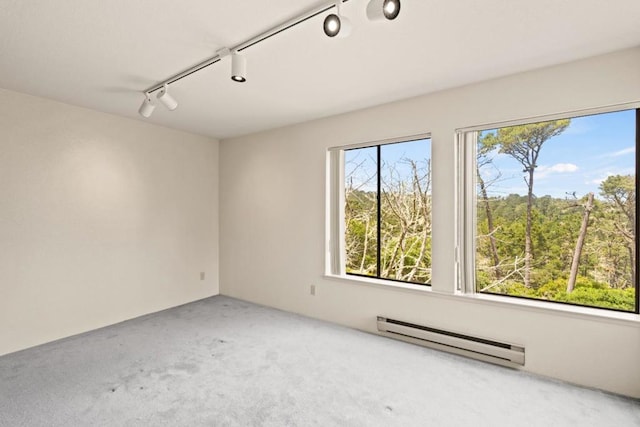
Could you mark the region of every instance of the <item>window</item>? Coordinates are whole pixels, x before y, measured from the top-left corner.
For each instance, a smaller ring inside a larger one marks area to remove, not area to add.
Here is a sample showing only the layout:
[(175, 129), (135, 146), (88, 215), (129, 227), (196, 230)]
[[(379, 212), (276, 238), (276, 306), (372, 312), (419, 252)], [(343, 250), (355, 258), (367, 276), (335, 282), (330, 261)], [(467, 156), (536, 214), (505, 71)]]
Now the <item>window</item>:
[(337, 178), (333, 182), (334, 189), (338, 185), (341, 191), (335, 191), (339, 200), (334, 200), (336, 206), (341, 206), (339, 222), (343, 227), (333, 227), (333, 235), (343, 246), (340, 259), (336, 259), (333, 270), (351, 275), (428, 285), (431, 279), (431, 180), (430, 139), (425, 136), (415, 139), (396, 141), (376, 145), (334, 149), (332, 163), (338, 164)]
[(473, 284), (466, 291), (534, 299), (638, 313), (637, 251), (637, 183), (638, 121), (640, 110), (633, 109), (531, 122), (490, 129), (484, 128), (467, 130), (459, 134), (466, 175), (463, 200), (465, 260), (464, 282)]

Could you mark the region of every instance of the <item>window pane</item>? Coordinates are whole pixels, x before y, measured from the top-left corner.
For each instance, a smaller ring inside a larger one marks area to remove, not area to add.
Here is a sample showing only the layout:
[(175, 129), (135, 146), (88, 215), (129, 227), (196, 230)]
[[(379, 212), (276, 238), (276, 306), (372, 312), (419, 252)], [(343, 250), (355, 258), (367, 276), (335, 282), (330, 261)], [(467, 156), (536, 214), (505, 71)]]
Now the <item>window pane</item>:
[(377, 266), (377, 146), (364, 148), (348, 150), (344, 152), (345, 164), (345, 226), (346, 268), (347, 273), (364, 275), (376, 277), (378, 273)]
[(516, 126), (484, 131), (479, 134), (477, 146), (476, 290), (481, 292), (547, 300), (627, 311), (636, 311), (636, 110), (624, 111)]
[(396, 280), (425, 284), (431, 281), (431, 184), (430, 161), (430, 139), (412, 141), (381, 146), (381, 277)]

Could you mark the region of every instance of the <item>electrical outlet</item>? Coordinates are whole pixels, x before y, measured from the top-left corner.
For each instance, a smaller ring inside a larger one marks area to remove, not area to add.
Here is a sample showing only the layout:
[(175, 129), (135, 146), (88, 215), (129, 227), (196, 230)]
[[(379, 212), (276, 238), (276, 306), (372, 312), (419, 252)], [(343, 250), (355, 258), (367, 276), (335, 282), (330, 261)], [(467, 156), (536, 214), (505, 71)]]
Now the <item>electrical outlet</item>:
[(201, 282), (203, 280), (205, 280), (205, 272), (200, 272), (200, 278)]
[(310, 294), (313, 296), (317, 295), (316, 294), (316, 285), (311, 285), (310, 288)]

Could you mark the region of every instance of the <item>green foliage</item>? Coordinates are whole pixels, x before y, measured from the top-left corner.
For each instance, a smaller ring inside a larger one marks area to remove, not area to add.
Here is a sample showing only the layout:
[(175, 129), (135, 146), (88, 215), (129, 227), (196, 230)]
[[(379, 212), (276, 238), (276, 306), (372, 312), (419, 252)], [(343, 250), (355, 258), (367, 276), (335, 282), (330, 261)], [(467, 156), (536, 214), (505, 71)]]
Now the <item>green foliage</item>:
[[(565, 200), (548, 196), (536, 198), (534, 194), (534, 179), (539, 155), (544, 142), (566, 131), (571, 120), (557, 120), (502, 128), (480, 133), (477, 146), (478, 197), (484, 208), (477, 209), (476, 286), (479, 291), (634, 311), (636, 286), (635, 221), (635, 175), (609, 176), (600, 186), (600, 199), (589, 205), (589, 215), (584, 217), (586, 196), (579, 200)], [(491, 175), (500, 177), (500, 172), (492, 163), (491, 156), (497, 153), (506, 154), (523, 166), (524, 180), (528, 187), (526, 196), (512, 194), (506, 197), (489, 198), (487, 188), (492, 183), (483, 177), (483, 168), (493, 167)], [(574, 254), (578, 254), (576, 284), (568, 283)], [(588, 218), (586, 233), (580, 231), (584, 218)]]
[(528, 151), (535, 150), (539, 150), (543, 143), (549, 139), (560, 134), (565, 131), (570, 124), (570, 119), (549, 121), (523, 125), (500, 128), (495, 132), (485, 134), (481, 140), (481, 152), (485, 152), (492, 149), (496, 148), (502, 153), (512, 155), (517, 159), (526, 158)]
[(524, 297), (538, 299), (576, 304), (597, 307), (601, 307), (629, 311), (633, 311), (635, 304), (635, 291), (633, 288), (619, 289), (610, 288), (606, 283), (598, 282), (588, 278), (580, 276), (578, 277), (575, 289), (570, 293), (566, 292), (567, 277), (559, 278), (546, 283), (538, 288), (527, 288), (521, 283), (513, 282), (493, 288), (489, 291), (490, 293)]
[[(565, 292), (575, 243), (580, 227), (584, 200), (562, 199), (545, 196), (534, 199), (533, 214), (534, 267), (532, 273), (532, 286), (528, 288), (523, 285), (522, 277), (516, 273), (500, 282), (491, 266), (486, 214), (482, 208), (477, 211), (476, 285), (478, 291), (615, 309), (630, 311), (635, 311), (635, 288), (632, 276), (633, 267), (629, 255), (628, 242), (619, 230), (621, 214), (613, 199), (596, 200), (580, 264), (579, 273), (575, 288), (571, 293)], [(492, 209), (498, 251), (506, 274), (513, 271), (517, 262), (521, 262), (524, 255), (524, 209), (527, 203), (526, 196), (513, 195), (489, 199)], [(618, 194), (618, 200), (634, 200), (635, 194), (620, 190), (614, 183), (628, 184), (634, 178), (629, 176), (621, 180), (610, 176), (600, 188), (609, 195)]]
[(600, 184), (601, 195), (609, 199), (616, 199), (622, 202), (631, 201), (635, 199), (635, 177), (628, 175), (620, 176), (622, 175), (613, 175), (615, 176), (610, 176)]
[(376, 237), (377, 224), (376, 197), (375, 193), (357, 190), (349, 192), (345, 210), (346, 230), (345, 240), (347, 249), (346, 272), (367, 275), (376, 275), (377, 246)]

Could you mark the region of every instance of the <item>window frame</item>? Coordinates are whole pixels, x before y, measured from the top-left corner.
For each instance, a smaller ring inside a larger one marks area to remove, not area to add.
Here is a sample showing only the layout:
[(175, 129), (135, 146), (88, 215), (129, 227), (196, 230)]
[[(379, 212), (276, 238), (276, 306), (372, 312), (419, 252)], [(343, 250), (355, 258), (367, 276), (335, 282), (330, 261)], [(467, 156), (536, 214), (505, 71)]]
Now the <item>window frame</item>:
[[(477, 141), (478, 135), (481, 131), (562, 119), (573, 118), (632, 110), (636, 111), (635, 164), (636, 209), (635, 224), (636, 231), (635, 242), (636, 254), (639, 254), (640, 246), (640, 202), (637, 193), (640, 183), (640, 101), (551, 114), (459, 128), (455, 130), (456, 158), (456, 195), (455, 199), (456, 225), (456, 255), (455, 278), (456, 293), (460, 295), (488, 298), (495, 298), (500, 301), (518, 300), (533, 301), (549, 307), (570, 306), (591, 310), (604, 311), (636, 315), (640, 314), (640, 275), (636, 273), (635, 294), (635, 311), (630, 311), (607, 307), (600, 307), (560, 301), (555, 301), (521, 296), (476, 292), (476, 267), (475, 263), (477, 219), (477, 178), (475, 173)], [(640, 264), (636, 255), (636, 272)]]
[[(405, 143), (428, 139), (432, 142), (430, 133), (419, 134), (361, 143), (331, 147), (327, 151), (327, 197), (326, 204), (327, 208), (326, 241), (325, 271), (327, 275), (350, 279), (370, 281), (374, 283), (386, 285), (401, 285), (415, 286), (424, 289), (431, 289), (431, 283), (410, 282), (397, 279), (381, 277), (380, 272), (381, 257), (380, 253), (381, 211), (380, 207), (381, 177), (380, 173), (381, 147), (387, 145)], [(377, 221), (376, 276), (346, 272), (346, 252), (345, 237), (346, 233), (345, 214), (345, 152), (365, 148), (376, 148), (377, 158)], [(432, 144), (429, 153), (430, 159), (432, 152)]]

